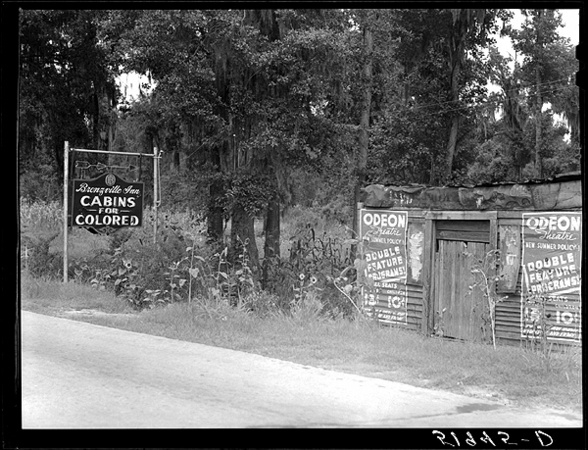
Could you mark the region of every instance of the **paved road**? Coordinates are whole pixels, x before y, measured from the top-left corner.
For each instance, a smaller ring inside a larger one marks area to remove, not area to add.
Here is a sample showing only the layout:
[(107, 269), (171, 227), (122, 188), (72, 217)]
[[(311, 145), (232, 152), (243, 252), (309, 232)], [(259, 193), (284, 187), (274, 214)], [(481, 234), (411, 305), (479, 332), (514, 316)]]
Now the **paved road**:
[(554, 411), (517, 410), (489, 401), (372, 378), (334, 372), (246, 353), (99, 326), (76, 321), (24, 312), (22, 320), (23, 429), (63, 428), (205, 428), (223, 427), (422, 427), (426, 428), (449, 427), (581, 427), (581, 418)]

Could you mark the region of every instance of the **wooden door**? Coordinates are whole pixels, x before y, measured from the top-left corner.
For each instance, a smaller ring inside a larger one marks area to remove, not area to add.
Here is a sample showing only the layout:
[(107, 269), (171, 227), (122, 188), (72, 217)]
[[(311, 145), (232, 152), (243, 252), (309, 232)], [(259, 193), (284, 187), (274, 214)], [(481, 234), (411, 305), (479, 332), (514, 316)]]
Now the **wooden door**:
[(436, 309), (441, 314), (437, 318), (437, 329), (443, 329), (443, 336), (472, 341), (481, 341), (483, 337), (483, 329), (484, 299), (480, 288), (475, 286), (477, 276), (471, 272), (475, 261), (482, 259), (488, 250), (489, 244), (484, 242), (453, 240), (443, 240), (438, 241), (438, 251), (435, 257), (435, 297)]

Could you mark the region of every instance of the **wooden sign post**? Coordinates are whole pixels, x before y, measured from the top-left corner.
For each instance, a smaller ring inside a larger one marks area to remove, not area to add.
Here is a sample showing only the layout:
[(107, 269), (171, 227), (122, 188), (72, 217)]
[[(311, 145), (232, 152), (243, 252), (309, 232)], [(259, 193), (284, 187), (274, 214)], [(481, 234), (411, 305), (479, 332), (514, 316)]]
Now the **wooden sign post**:
[(65, 140), (64, 151), (64, 183), (63, 206), (63, 224), (64, 228), (63, 235), (63, 282), (68, 283), (68, 205), (69, 193), (68, 189), (69, 179), (69, 142)]
[[(133, 227), (142, 226), (143, 198), (143, 183), (128, 183), (110, 172), (93, 180), (74, 180), (73, 210), (71, 217), (72, 225), (96, 228), (107, 227), (112, 228)], [(159, 163), (161, 154), (155, 146), (153, 154), (70, 148), (69, 141), (64, 142), (64, 183), (63, 206), (63, 282), (68, 283), (68, 228), (70, 224), (69, 215), (69, 152), (98, 153), (111, 155), (134, 156), (148, 156), (153, 157), (154, 172), (154, 210), (155, 214), (154, 237), (155, 243), (157, 230), (157, 210), (160, 204)]]

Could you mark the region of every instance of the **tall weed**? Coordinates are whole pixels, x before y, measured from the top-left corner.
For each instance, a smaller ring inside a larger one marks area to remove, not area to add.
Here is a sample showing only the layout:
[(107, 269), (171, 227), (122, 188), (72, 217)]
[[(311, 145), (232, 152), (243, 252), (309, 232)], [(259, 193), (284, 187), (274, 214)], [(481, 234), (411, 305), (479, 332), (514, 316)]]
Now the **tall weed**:
[[(330, 236), (325, 232), (321, 235), (317, 235), (313, 227), (308, 226), (290, 239), (291, 243), (288, 258), (268, 258), (264, 261), (265, 271), (264, 287), (282, 299), (281, 305), (285, 304), (285, 299), (290, 299), (290, 307), (294, 307), (310, 294), (316, 296), (322, 305), (322, 313), (332, 317), (346, 316), (350, 318), (354, 313), (354, 307), (347, 297), (339, 290), (335, 284), (343, 271), (353, 266), (350, 255), (350, 240)], [(347, 276), (351, 278), (355, 276), (352, 270)]]
[[(160, 211), (156, 218), (152, 210), (146, 209), (144, 213), (144, 226), (140, 228), (122, 229), (102, 238), (100, 246), (84, 246), (84, 251), (70, 257), (69, 274), (73, 281), (89, 284), (98, 290), (108, 290), (123, 298), (138, 310), (178, 302), (198, 302), (214, 308), (220, 303), (246, 309), (262, 316), (278, 311), (300, 315), (301, 309), (334, 318), (351, 317), (355, 314), (350, 292), (341, 289), (352, 285), (355, 274), (347, 269), (344, 281), (341, 273), (352, 265), (350, 259), (350, 243), (342, 236), (327, 231), (330, 226), (315, 210), (297, 210), (290, 212), (291, 220), (285, 224), (290, 237), (286, 258), (266, 258), (264, 262), (264, 276), (260, 285), (253, 272), (245, 245), (238, 245), (233, 258), (229, 258), (227, 246), (223, 242), (211, 243), (204, 238), (206, 225), (201, 216), (188, 210), (181, 212)], [(53, 254), (48, 248), (57, 235), (55, 231), (40, 239), (42, 223), (56, 231), (61, 229), (61, 209), (58, 204), (23, 203), (28, 207), (22, 212), (35, 233), (38, 248), (30, 244), (35, 260), (28, 258), (34, 276), (59, 276), (62, 258), (58, 250)], [(154, 243), (153, 232), (157, 219), (157, 238)]]
[(29, 201), (21, 198), (19, 211), (21, 231), (24, 232), (36, 230), (58, 230), (62, 228), (63, 224), (63, 210), (62, 205), (58, 202)]
[(23, 236), (20, 243), (26, 246), (26, 259), (24, 262), (21, 255), (22, 266), (34, 277), (43, 277), (51, 279), (59, 278), (63, 271), (63, 255), (50, 252), (50, 247), (53, 241), (59, 234), (57, 231), (52, 233), (41, 235), (36, 237), (30, 236)]

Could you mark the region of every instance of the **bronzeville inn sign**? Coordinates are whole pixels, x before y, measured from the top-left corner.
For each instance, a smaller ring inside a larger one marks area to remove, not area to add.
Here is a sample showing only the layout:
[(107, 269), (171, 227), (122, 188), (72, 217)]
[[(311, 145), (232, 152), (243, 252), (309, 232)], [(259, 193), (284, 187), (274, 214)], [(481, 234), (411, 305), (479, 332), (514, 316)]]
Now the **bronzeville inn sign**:
[(107, 227), (113, 228), (132, 227), (138, 227), (142, 226), (144, 184), (137, 182), (129, 183), (113, 174), (108, 173), (91, 180), (73, 179), (73, 188), (71, 222), (73, 226), (98, 228)]

